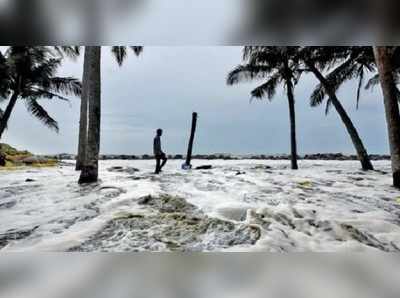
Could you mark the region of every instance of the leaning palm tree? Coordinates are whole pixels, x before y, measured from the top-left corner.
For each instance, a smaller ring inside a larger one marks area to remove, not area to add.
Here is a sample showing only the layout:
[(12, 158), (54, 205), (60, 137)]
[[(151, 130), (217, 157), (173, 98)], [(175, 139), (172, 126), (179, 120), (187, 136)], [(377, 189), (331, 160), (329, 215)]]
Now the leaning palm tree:
[(383, 93), (389, 140), (392, 164), (393, 184), (395, 187), (400, 188), (400, 118), (398, 102), (398, 89), (397, 89), (393, 72), (394, 69), (392, 61), (394, 48), (388, 47), (374, 47), (374, 53), (376, 58), (376, 62), (379, 72), (379, 77), (381, 86)]
[[(358, 159), (360, 160), (363, 170), (373, 170), (373, 167), (366, 149), (359, 135), (357, 130), (337, 96), (336, 94), (340, 84), (337, 83), (337, 79), (343, 71), (343, 69), (348, 67), (348, 64), (352, 64), (354, 59), (351, 52), (347, 47), (304, 47), (300, 49), (299, 54), (305, 66), (307, 71), (312, 72), (319, 82), (319, 84), (311, 95), (311, 106), (316, 106), (321, 104), (327, 98), (326, 112), (328, 112), (330, 107), (333, 106), (340, 117), (350, 137), (357, 153)], [(331, 69), (334, 68), (328, 75), (324, 75), (323, 72)], [(342, 63), (338, 66), (336, 65)]]
[(80, 96), (82, 87), (80, 81), (71, 77), (60, 77), (56, 76), (57, 71), (61, 65), (62, 60), (50, 47), (34, 46), (12, 46), (7, 49), (4, 56), (0, 58), (2, 66), (0, 67), (3, 74), (1, 80), (2, 97), (0, 97), (0, 101), (8, 101), (6, 109), (1, 112), (0, 125), (0, 140), (6, 128), (13, 110), (17, 102), (20, 101), (24, 103), (30, 113), (48, 127), (58, 132), (59, 129), (57, 121), (49, 115), (45, 109), (40, 103), (41, 99), (69, 101), (66, 96)]
[(301, 72), (298, 61), (296, 57), (297, 51), (296, 47), (278, 47), (256, 46), (245, 46), (243, 58), (245, 64), (239, 66), (229, 73), (227, 80), (228, 85), (232, 85), (247, 80), (264, 79), (266, 81), (251, 92), (252, 98), (262, 99), (266, 96), (270, 101), (274, 98), (277, 89), (279, 85), (283, 85), (286, 91), (287, 95), (289, 109), (290, 123), (291, 157), (291, 165), (292, 169), (298, 169), (297, 154), (296, 124), (295, 109), (294, 87), (297, 83), (300, 77)]
[[(81, 170), (81, 174), (79, 179), (79, 183), (92, 183), (98, 181), (98, 164), (100, 148), (100, 135), (101, 113), (101, 46), (86, 46), (85, 50), (83, 80), (83, 88), (81, 104), (81, 113), (79, 141), (77, 161), (77, 169)], [(112, 46), (111, 51), (120, 67), (127, 56), (127, 47), (119, 46)], [(130, 47), (137, 57), (142, 52), (143, 48), (139, 46)]]

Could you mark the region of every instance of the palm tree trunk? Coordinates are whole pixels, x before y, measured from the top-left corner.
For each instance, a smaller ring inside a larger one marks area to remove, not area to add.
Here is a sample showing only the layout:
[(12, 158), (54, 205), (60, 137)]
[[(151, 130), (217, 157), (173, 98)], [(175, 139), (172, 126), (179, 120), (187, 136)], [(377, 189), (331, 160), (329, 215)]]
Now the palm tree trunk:
[(83, 91), (81, 97), (80, 118), (79, 133), (79, 137), (78, 152), (76, 162), (76, 171), (80, 171), (85, 163), (87, 146), (88, 136), (88, 98), (87, 94), (88, 86), (88, 76), (89, 62), (88, 51), (85, 51), (84, 63), (83, 78), (82, 80), (83, 84)]
[(290, 121), (290, 125), (291, 147), (291, 167), (294, 171), (298, 169), (297, 153), (297, 148), (296, 127), (295, 105), (295, 101), (293, 91), (293, 85), (291, 79), (287, 80), (287, 94), (289, 107)]
[(376, 63), (378, 68), (381, 86), (383, 93), (385, 110), (388, 132), (392, 166), (393, 180), (393, 184), (396, 188), (400, 188), (400, 118), (398, 102), (396, 94), (396, 87), (394, 82), (389, 49), (386, 47), (374, 47), (374, 52)]
[(328, 94), (331, 101), (347, 130), (351, 138), (353, 144), (355, 148), (363, 170), (373, 170), (373, 167), (366, 149), (354, 125), (351, 120), (346, 111), (338, 99), (335, 93), (331, 87), (329, 83), (319, 70), (315, 67), (313, 63), (307, 63), (307, 65), (316, 77), (320, 82)]
[(97, 182), (98, 178), (98, 165), (100, 146), (100, 135), (101, 113), (101, 76), (100, 72), (101, 54), (101, 46), (89, 46), (84, 49), (88, 52), (87, 58), (89, 59), (88, 66), (88, 81), (86, 86), (89, 108), (88, 140), (85, 164), (83, 165), (79, 181), (79, 183), (88, 183)]
[(7, 106), (0, 123), (0, 140), (6, 128), (12, 112), (16, 104), (18, 97), (18, 93), (16, 92), (14, 92), (10, 99), (10, 100)]

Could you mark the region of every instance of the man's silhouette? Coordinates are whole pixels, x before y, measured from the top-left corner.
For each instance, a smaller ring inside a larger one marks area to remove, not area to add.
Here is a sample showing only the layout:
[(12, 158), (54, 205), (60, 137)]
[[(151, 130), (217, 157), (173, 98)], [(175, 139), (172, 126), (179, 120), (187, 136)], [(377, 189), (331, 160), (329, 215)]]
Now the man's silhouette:
[[(162, 151), (161, 146), (161, 137), (163, 132), (162, 129), (158, 129), (156, 133), (156, 137), (154, 139), (154, 144), (153, 146), (154, 154), (156, 161), (156, 165), (155, 174), (159, 174), (165, 165), (167, 161), (167, 159), (166, 154)], [(162, 164), (161, 162), (162, 159)]]

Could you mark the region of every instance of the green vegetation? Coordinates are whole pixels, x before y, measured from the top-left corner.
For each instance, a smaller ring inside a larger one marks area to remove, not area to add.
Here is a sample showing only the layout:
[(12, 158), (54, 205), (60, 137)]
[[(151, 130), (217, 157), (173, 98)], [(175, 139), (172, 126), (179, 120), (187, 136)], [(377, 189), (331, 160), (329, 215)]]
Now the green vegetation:
[(7, 144), (0, 143), (0, 155), (3, 159), (4, 157), (5, 165), (0, 167), (0, 169), (6, 169), (8, 170), (26, 166), (37, 167), (50, 167), (58, 165), (58, 160), (44, 158), (33, 155), (32, 153), (26, 150), (21, 151)]

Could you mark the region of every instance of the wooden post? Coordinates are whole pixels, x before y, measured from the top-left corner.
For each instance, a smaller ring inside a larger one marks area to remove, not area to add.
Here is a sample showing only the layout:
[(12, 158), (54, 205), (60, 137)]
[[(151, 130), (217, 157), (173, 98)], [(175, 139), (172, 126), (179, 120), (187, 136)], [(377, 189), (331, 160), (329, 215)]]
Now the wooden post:
[(186, 165), (188, 165), (189, 166), (191, 161), (192, 155), (193, 144), (194, 140), (197, 123), (197, 113), (194, 112), (192, 116), (192, 121), (191, 132), (189, 141), (187, 154), (186, 159)]

